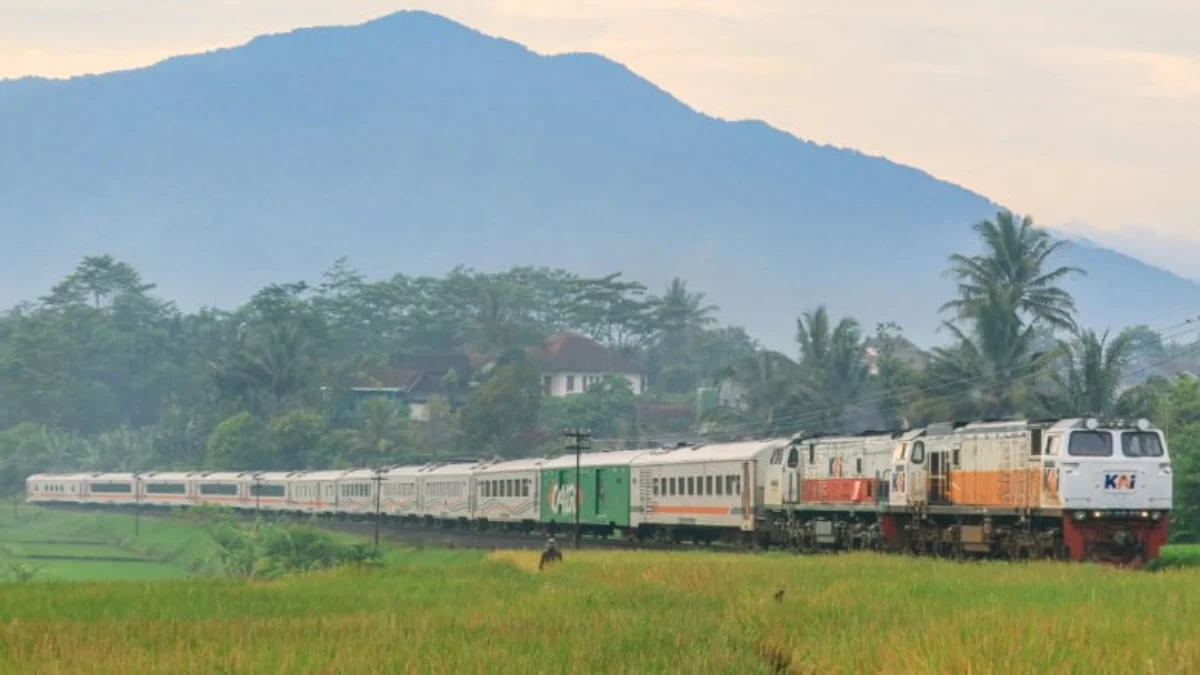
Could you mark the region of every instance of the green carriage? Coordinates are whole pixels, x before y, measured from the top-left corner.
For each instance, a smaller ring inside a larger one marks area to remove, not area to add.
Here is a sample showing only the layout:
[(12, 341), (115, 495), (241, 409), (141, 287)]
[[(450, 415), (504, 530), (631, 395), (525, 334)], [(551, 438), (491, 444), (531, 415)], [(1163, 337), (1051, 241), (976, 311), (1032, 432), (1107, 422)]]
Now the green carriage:
[(575, 503), (580, 502), (579, 522), (582, 530), (595, 534), (608, 534), (629, 528), (630, 522), (631, 484), (630, 462), (649, 450), (582, 453), (579, 459), (579, 481), (582, 487), (576, 498), (576, 458), (574, 454), (564, 455), (544, 463), (541, 468), (541, 519), (551, 531), (570, 531), (576, 522)]

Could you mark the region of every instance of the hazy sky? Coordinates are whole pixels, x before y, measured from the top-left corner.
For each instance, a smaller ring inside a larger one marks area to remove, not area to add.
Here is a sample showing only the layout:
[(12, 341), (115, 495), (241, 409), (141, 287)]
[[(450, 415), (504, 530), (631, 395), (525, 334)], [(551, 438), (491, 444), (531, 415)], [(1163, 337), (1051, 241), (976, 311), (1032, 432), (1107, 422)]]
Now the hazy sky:
[[(596, 51), (622, 62), (695, 107), (721, 117), (762, 119), (805, 138), (880, 154), (967, 186), (1052, 226), (1079, 219), (1102, 229), (1100, 239), (1125, 240), (1164, 262), (1186, 239), (1200, 243), (1200, 0), (819, 0), (445, 0), (436, 3), (365, 0), (0, 0), (0, 78), (32, 74), (58, 76), (146, 65), (169, 55), (243, 43), (255, 35), (312, 25), (358, 23), (399, 9), (428, 8), (488, 33), (516, 40), (539, 52)], [(1102, 231), (1131, 226), (1147, 227), (1164, 240)], [(1200, 263), (1180, 260), (1198, 276)]]

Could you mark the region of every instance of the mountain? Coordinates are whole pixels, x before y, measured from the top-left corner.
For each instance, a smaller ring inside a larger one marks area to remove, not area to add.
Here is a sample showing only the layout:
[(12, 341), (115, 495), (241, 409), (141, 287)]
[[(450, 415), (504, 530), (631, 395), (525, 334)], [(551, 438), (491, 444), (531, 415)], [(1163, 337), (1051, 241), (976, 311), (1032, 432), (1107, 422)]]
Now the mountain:
[[(857, 315), (870, 329), (876, 321), (896, 320), (920, 343), (936, 340), (937, 308), (954, 290), (943, 274), (948, 254), (975, 247), (969, 225), (998, 208), (982, 195), (887, 160), (799, 139), (758, 121), (725, 121), (701, 114), (617, 63), (589, 53), (543, 56), (428, 13), (403, 12), (358, 26), (308, 29), (256, 39), (241, 47), (170, 59), (149, 68), (62, 80), (26, 79), (0, 82), (0, 231), (7, 245), (0, 302), (7, 305), (42, 294), (84, 255), (107, 252), (129, 261), (184, 307), (239, 304), (264, 283), (315, 278), (339, 255), (370, 275), (440, 273), (460, 263), (488, 270), (523, 264), (553, 265), (592, 275), (619, 270), (658, 289), (677, 274), (709, 294), (727, 320), (744, 324), (768, 344), (792, 352), (796, 314), (824, 301), (835, 315)], [(1120, 326), (1200, 309), (1200, 286), (1109, 250), (1079, 244), (1068, 255), (1092, 274), (1073, 284), (1086, 324)]]

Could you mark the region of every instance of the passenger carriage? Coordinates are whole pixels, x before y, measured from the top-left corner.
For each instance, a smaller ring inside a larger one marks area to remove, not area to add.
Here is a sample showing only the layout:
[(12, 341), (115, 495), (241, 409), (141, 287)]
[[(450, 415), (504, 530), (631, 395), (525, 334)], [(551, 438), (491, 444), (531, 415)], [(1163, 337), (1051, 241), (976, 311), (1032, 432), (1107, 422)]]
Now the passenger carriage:
[(248, 477), (254, 474), (247, 472), (199, 472), (191, 475), (191, 479), (194, 486), (194, 503), (235, 508), (244, 508), (249, 495), (248, 490)]
[(375, 494), (375, 471), (368, 469), (357, 469), (344, 472), (336, 480), (337, 493), (338, 497), (337, 510), (338, 514), (353, 515), (374, 514), (376, 509)]
[(192, 474), (180, 472), (148, 472), (136, 475), (139, 504), (168, 507), (177, 506), (186, 506), (195, 502), (195, 495)]
[(389, 469), (385, 474), (382, 486), (383, 492), (381, 498), (381, 511), (388, 516), (406, 520), (418, 519), (421, 515), (419, 488), (421, 466), (403, 466)]
[(138, 503), (139, 499), (134, 492), (135, 478), (132, 473), (99, 473), (86, 475), (81, 482), (82, 503), (121, 505), (132, 505)]
[(340, 497), (338, 482), (346, 471), (342, 470), (301, 472), (292, 476), (289, 482), (292, 493), (291, 505), (293, 510), (302, 513), (327, 515), (337, 513)]
[(632, 460), (631, 465), (635, 482), (632, 493), (631, 522), (641, 535), (652, 533), (657, 536), (677, 539), (684, 536), (704, 540), (720, 538), (749, 538), (756, 532), (765, 513), (764, 490), (770, 457), (778, 450), (788, 445), (788, 438), (706, 445), (688, 446), (646, 453)]
[(518, 526), (530, 531), (538, 520), (540, 513), (541, 473), (540, 469), (546, 460), (537, 458), (508, 461), (482, 465), (474, 474), (474, 505), (473, 518), (482, 529), (491, 526), (511, 527)]
[(420, 514), (428, 521), (438, 521), (448, 524), (466, 525), (473, 517), (472, 485), (474, 472), (479, 468), (480, 462), (431, 464), (421, 468), (418, 474), (418, 487), (420, 498)]
[(246, 482), (247, 488), (246, 492), (247, 496), (243, 503), (243, 508), (259, 511), (287, 511), (292, 509), (289, 499), (289, 489), (295, 474), (286, 472), (262, 472), (242, 476), (242, 480)]
[(26, 501), (33, 504), (42, 503), (73, 503), (81, 500), (81, 492), (84, 481), (90, 474), (34, 474), (26, 479)]

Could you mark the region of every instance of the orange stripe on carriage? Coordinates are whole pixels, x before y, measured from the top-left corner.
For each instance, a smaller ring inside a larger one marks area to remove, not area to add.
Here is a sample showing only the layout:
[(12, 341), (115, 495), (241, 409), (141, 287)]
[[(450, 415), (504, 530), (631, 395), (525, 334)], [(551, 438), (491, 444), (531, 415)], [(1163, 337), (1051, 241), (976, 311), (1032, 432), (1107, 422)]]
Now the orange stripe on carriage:
[(708, 506), (689, 506), (667, 505), (651, 505), (648, 510), (651, 513), (677, 515), (728, 515), (732, 514), (732, 507)]

